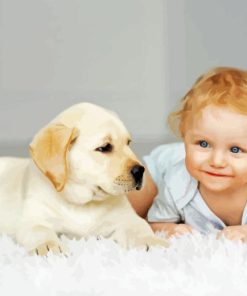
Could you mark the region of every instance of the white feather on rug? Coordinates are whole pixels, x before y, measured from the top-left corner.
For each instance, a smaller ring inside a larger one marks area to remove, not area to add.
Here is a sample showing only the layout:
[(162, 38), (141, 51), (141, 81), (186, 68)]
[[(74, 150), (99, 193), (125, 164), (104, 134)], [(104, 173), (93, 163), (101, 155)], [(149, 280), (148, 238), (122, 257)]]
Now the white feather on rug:
[(98, 240), (94, 238), (79, 241), (62, 238), (68, 245), (72, 254), (67, 257), (57, 257), (51, 254), (46, 258), (35, 256), (28, 256), (23, 248), (19, 247), (8, 237), (0, 236), (0, 296), (14, 295), (69, 296), (105, 295), (109, 296), (126, 295), (143, 295), (165, 296), (196, 295), (227, 295), (238, 296), (247, 295), (247, 245), (239, 242), (233, 242), (223, 239), (217, 240), (215, 234), (204, 236), (196, 233), (178, 238), (173, 238), (171, 247), (167, 249), (154, 248), (147, 252), (143, 250), (124, 250), (115, 243), (109, 240)]

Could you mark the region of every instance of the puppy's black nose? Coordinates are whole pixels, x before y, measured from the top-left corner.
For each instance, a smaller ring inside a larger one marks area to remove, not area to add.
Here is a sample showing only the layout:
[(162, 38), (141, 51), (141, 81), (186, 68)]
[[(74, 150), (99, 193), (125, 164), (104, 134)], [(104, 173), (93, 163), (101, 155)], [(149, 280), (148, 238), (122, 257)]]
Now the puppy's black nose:
[(136, 185), (136, 189), (139, 190), (141, 189), (143, 176), (144, 170), (145, 170), (143, 166), (139, 165), (135, 165), (131, 170), (131, 174), (133, 175)]

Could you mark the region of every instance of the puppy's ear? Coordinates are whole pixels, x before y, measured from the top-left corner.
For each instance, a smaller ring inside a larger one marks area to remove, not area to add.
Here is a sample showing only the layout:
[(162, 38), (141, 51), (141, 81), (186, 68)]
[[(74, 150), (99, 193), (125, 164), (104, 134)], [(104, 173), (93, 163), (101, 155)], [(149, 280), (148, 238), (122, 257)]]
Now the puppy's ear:
[(62, 191), (65, 185), (67, 178), (67, 153), (72, 142), (72, 141), (76, 139), (78, 135), (78, 130), (75, 128), (69, 128), (62, 124), (51, 124), (41, 130), (34, 138), (32, 142), (29, 147), (31, 155), (34, 161), (37, 166), (50, 180), (53, 184), (57, 191)]

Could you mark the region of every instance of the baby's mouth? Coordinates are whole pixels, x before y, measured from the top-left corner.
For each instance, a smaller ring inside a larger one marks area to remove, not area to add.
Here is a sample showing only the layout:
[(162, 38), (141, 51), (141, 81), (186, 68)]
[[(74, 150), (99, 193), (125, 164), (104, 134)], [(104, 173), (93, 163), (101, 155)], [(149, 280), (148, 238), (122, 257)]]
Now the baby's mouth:
[(227, 175), (215, 172), (204, 171), (204, 173), (206, 173), (208, 175), (218, 177), (233, 177), (231, 175)]

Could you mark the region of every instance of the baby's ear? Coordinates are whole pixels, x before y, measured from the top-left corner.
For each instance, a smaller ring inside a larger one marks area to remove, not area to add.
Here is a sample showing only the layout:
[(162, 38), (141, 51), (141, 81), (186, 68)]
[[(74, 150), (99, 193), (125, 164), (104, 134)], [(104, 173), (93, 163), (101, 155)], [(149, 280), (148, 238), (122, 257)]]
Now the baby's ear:
[(62, 124), (50, 124), (42, 129), (34, 138), (29, 147), (30, 153), (33, 160), (42, 173), (46, 175), (50, 180), (53, 184), (57, 191), (62, 191), (65, 185), (67, 178), (68, 169), (67, 164), (67, 153), (69, 149), (70, 145), (78, 136), (78, 130), (75, 128), (70, 128)]

